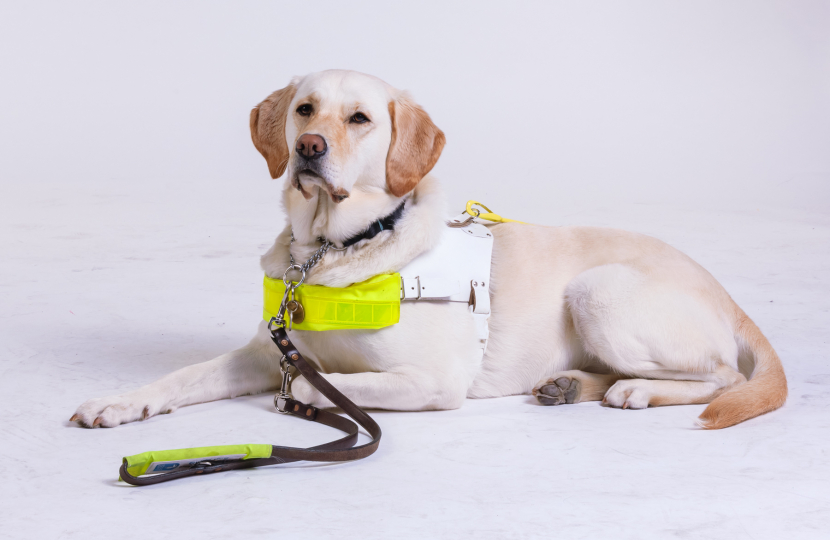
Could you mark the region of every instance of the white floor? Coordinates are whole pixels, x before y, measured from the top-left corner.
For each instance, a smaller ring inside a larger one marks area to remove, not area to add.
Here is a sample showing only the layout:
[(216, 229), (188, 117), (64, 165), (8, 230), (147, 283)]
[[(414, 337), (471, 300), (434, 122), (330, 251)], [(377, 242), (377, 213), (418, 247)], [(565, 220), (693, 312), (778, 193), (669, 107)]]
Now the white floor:
[[(733, 213), (647, 206), (583, 209), (546, 217), (548, 224), (582, 223), (621, 227), (655, 235), (677, 246), (708, 268), (766, 333), (784, 361), (790, 383), (790, 400), (782, 410), (726, 430), (708, 433), (694, 429), (693, 422), (704, 406), (665, 407), (638, 411), (606, 409), (595, 403), (546, 408), (525, 396), (468, 402), (458, 411), (421, 413), (372, 412), (385, 433), (378, 453), (364, 461), (334, 465), (295, 465), (215, 475), (139, 489), (116, 481), (121, 456), (153, 449), (240, 443), (317, 444), (335, 437), (337, 432), (273, 413), (270, 394), (200, 405), (114, 429), (84, 430), (67, 421), (84, 399), (132, 389), (177, 368), (210, 358), (246, 342), (258, 322), (260, 305), (258, 257), (282, 225), (275, 184), (245, 182), (226, 186), (124, 185), (114, 178), (111, 184), (80, 189), (54, 184), (50, 189), (18, 186), (0, 199), (0, 408), (4, 412), (0, 432), (0, 538), (246, 538), (264, 536), (297, 539), (352, 538), (620, 538), (793, 539), (830, 538), (830, 366), (827, 361), (830, 336), (830, 217), (791, 211)], [(545, 214), (529, 203), (527, 215), (511, 217), (540, 221)]]

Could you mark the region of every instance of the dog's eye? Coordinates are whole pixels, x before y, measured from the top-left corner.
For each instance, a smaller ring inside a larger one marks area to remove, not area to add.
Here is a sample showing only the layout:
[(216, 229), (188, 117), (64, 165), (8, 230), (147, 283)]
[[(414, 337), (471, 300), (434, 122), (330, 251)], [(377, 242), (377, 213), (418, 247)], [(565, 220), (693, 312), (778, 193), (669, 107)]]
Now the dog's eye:
[(313, 110), (313, 107), (309, 104), (303, 104), (296, 109), (296, 112), (302, 116), (310, 116)]
[(364, 114), (360, 112), (356, 113), (350, 117), (350, 123), (362, 124), (368, 122), (369, 118)]

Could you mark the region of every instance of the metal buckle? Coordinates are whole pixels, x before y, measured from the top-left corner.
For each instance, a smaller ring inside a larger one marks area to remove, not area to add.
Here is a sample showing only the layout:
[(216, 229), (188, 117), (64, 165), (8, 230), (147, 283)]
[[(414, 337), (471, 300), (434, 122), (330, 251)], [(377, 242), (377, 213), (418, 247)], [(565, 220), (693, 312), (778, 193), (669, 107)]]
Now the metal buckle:
[(447, 221), (447, 225), (452, 228), (462, 228), (466, 227), (473, 222), (475, 216), (470, 215), (463, 221), (459, 222), (451, 220)]
[(276, 338), (276, 330), (280, 327), (284, 327), (285, 323), (284, 319), (280, 317), (275, 316), (270, 319), (267, 327), (269, 331), (272, 335), (272, 337)]
[(476, 209), (472, 209), (473, 214), (466, 211), (468, 210), (463, 211), (461, 215), (468, 214), (468, 217), (463, 221), (452, 221), (454, 220), (447, 221), (447, 225), (452, 228), (463, 228), (474, 222), (475, 218), (479, 217), (480, 211)]

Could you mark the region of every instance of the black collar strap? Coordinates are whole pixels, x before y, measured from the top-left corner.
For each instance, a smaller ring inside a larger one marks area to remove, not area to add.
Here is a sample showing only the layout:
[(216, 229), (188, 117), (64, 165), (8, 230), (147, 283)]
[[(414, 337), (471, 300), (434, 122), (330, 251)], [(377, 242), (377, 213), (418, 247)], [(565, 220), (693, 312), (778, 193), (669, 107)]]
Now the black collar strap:
[(401, 217), (403, 213), (406, 201), (405, 199), (392, 213), (383, 218), (379, 219), (374, 222), (365, 230), (361, 233), (346, 240), (342, 243), (343, 248), (348, 247), (362, 240), (374, 238), (381, 232), (385, 230), (393, 230), (396, 223)]

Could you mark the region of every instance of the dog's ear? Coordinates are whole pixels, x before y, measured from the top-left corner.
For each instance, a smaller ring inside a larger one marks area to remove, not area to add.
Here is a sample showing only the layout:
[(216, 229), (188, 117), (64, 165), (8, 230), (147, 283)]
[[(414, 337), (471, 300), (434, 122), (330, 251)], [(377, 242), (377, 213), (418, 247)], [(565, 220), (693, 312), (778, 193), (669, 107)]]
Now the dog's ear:
[(288, 86), (273, 93), (251, 111), (250, 118), (250, 127), (253, 144), (266, 160), (272, 178), (276, 179), (283, 175), (287, 166), (290, 153), (285, 136), (285, 127), (289, 106), (296, 92), (296, 87), (293, 83)]
[(388, 106), (392, 124), (392, 133), (391, 142), (386, 162), (386, 170), (387, 186), (392, 194), (399, 197), (411, 191), (438, 161), (445, 143), (444, 133), (434, 124), (425, 110), (405, 96), (390, 102)]

